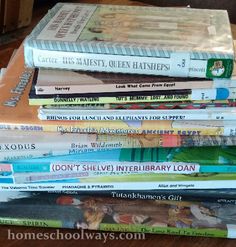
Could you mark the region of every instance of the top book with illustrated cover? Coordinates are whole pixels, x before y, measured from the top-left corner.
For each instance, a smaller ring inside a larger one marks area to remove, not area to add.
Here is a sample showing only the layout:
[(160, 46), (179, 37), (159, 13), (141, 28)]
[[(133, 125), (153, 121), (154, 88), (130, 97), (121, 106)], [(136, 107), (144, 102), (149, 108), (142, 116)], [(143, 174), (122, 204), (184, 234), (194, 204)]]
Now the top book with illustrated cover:
[(232, 35), (227, 11), (218, 10), (179, 8), (169, 8), (134, 6), (81, 4), (69, 3), (57, 3), (39, 23), (25, 41), (25, 61), (27, 66), (32, 67), (57, 68), (75, 70), (81, 70), (155, 75), (208, 78), (228, 78), (232, 75), (234, 55)]

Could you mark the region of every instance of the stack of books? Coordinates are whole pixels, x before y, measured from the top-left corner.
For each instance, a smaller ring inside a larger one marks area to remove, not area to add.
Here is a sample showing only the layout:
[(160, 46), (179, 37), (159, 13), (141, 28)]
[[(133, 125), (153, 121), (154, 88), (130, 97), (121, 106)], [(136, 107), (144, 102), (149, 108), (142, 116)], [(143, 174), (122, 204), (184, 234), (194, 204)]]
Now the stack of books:
[(0, 223), (37, 226), (81, 228), (102, 230), (235, 238), (236, 234), (236, 85), (233, 42), (227, 12), (222, 10), (203, 10), (179, 8), (135, 7), (112, 5), (68, 4), (59, 3), (42, 19), (15, 54), (1, 77), (0, 119), (0, 201)]

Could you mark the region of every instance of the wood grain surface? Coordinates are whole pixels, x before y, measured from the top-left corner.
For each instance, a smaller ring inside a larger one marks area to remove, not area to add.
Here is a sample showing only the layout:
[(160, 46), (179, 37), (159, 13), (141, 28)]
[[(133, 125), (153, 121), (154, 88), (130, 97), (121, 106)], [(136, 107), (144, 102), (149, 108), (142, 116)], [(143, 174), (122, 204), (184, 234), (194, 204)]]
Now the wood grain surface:
[[(54, 229), (26, 227), (6, 226), (0, 226), (0, 247), (39, 247), (43, 246), (60, 247), (69, 246), (98, 247), (106, 245), (106, 246), (119, 247), (127, 247), (125, 246), (134, 247), (208, 247), (236, 247), (236, 240), (214, 238), (191, 237), (181, 236), (159, 235), (146, 234), (144, 240), (125, 240), (119, 239), (119, 233), (115, 233), (115, 239), (105, 241), (104, 239), (98, 240), (95, 239), (91, 240), (86, 239), (70, 240), (25, 240), (9, 239), (9, 234), (12, 233), (18, 234), (17, 236), (21, 238), (22, 234), (28, 234), (30, 237), (32, 233), (40, 238), (40, 234), (45, 233), (47, 234), (54, 233), (58, 230), (60, 233), (69, 234), (68, 236), (73, 236), (73, 234), (77, 233), (81, 235), (81, 232), (76, 230), (62, 229)], [(42, 3), (39, 5), (36, 0), (36, 6), (34, 10), (32, 24), (28, 27), (6, 35), (4, 36), (0, 36), (0, 67), (5, 67), (9, 60), (14, 49), (18, 48), (24, 38), (32, 29), (50, 7), (54, 5), (56, 1), (37, 1)], [(143, 3), (135, 1), (117, 0), (112, 1), (106, 0), (94, 1), (96, 0), (87, 0), (75, 1), (74, 2), (104, 3), (138, 5), (143, 5)], [(236, 25), (232, 25), (232, 30), (235, 40), (236, 38)], [(86, 233), (100, 233), (97, 231), (86, 231)]]

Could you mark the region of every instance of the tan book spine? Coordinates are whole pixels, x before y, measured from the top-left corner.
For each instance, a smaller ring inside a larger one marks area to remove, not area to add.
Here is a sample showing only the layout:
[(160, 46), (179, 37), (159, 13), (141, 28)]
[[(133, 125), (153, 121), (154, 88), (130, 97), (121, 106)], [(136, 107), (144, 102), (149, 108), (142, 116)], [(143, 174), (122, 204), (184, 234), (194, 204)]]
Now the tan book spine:
[(4, 32), (3, 31), (4, 19), (5, 5), (5, 0), (0, 0), (0, 33)]
[(13, 0), (9, 1), (1, 0), (0, 7), (0, 33), (4, 33), (15, 30), (15, 29), (27, 26), (30, 24), (32, 17), (32, 12), (33, 8), (34, 0)]
[(20, 0), (19, 18), (18, 21), (18, 28), (24, 27), (29, 25), (31, 21), (32, 17), (32, 13), (33, 9), (34, 0)]
[(5, 5), (4, 22), (4, 26), (3, 31), (4, 33), (7, 32), (11, 31), (17, 28), (18, 24), (19, 14), (20, 1), (18, 0), (13, 0), (9, 1), (5, 1)]

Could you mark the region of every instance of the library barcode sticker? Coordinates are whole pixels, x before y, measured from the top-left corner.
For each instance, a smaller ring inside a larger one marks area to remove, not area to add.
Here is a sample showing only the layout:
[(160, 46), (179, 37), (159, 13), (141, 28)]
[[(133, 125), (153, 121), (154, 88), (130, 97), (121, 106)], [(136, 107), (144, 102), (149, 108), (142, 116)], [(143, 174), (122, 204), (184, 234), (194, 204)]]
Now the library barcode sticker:
[(192, 99), (195, 100), (212, 100), (217, 99), (217, 89), (211, 88), (213, 89), (205, 89), (207, 90), (201, 89), (196, 89), (192, 90)]
[(171, 68), (170, 70), (173, 75), (182, 77), (186, 77), (189, 75), (190, 61), (190, 55), (189, 53), (179, 52), (174, 52), (170, 54), (171, 64)]

